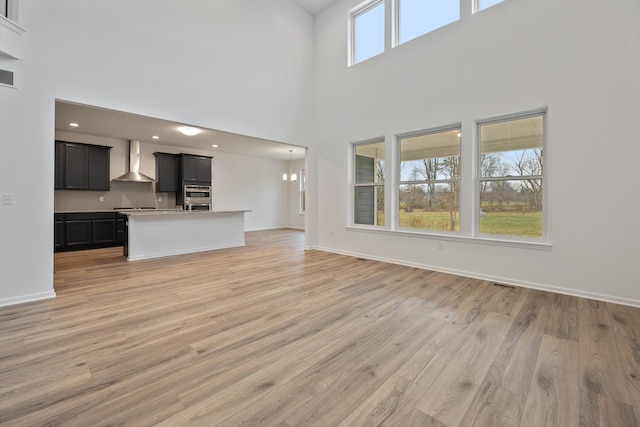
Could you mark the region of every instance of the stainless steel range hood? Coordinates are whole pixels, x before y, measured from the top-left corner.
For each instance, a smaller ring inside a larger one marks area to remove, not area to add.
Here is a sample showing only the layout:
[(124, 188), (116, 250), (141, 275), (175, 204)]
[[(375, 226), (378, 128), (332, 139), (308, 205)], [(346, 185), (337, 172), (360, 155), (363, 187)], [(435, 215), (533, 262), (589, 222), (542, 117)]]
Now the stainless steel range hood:
[(136, 182), (151, 183), (156, 182), (151, 178), (141, 173), (140, 172), (140, 140), (131, 140), (129, 143), (129, 161), (127, 173), (117, 178), (113, 179), (113, 181), (124, 182)]

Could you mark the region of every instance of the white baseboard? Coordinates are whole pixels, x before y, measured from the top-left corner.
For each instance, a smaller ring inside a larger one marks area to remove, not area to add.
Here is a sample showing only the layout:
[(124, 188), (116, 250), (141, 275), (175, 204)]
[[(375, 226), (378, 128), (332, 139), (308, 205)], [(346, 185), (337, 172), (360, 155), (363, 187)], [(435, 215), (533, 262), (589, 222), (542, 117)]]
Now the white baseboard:
[(371, 260), (417, 268), (452, 274), (465, 277), (511, 285), (573, 296), (636, 307), (640, 307), (640, 300), (633, 299), (579, 290), (532, 282), (518, 280), (496, 276), (492, 276), (468, 271), (444, 268), (437, 266), (425, 264), (412, 263), (401, 260), (378, 257), (346, 251), (343, 251), (317, 246), (305, 248), (305, 250), (316, 250)]
[(288, 229), (291, 230), (304, 231), (305, 229), (304, 228), (300, 228), (285, 226), (273, 226), (271, 227), (267, 227), (251, 228), (245, 229), (245, 232), (263, 231), (278, 230), (284, 230)]
[(45, 292), (33, 294), (23, 295), (17, 297), (0, 299), (0, 307), (8, 306), (30, 302), (48, 299), (55, 298), (56, 294), (54, 290), (49, 292)]
[(281, 226), (271, 226), (267, 227), (261, 227), (249, 228), (245, 228), (245, 232), (265, 231), (276, 230), (285, 228), (287, 227)]

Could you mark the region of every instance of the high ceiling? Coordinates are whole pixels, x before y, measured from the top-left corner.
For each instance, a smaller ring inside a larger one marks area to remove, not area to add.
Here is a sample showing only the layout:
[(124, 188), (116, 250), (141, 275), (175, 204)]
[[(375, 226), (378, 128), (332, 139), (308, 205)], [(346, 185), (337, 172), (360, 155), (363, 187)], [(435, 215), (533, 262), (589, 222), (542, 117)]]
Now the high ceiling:
[[(305, 156), (305, 148), (267, 140), (212, 129), (200, 128), (202, 132), (193, 136), (185, 136), (176, 129), (185, 124), (134, 114), (56, 100), (55, 129), (61, 131), (72, 132), (98, 136), (129, 140), (139, 140), (143, 142), (161, 145), (168, 145), (210, 151), (213, 156), (217, 152), (280, 160), (289, 160), (290, 156), (289, 150), (293, 150), (290, 158), (301, 159)], [(79, 127), (71, 127), (69, 123), (77, 123)], [(152, 138), (154, 135), (160, 138), (156, 140)], [(211, 146), (215, 144), (217, 148)]]
[[(56, 111), (55, 126), (56, 130), (129, 140), (135, 139), (148, 143), (198, 149), (210, 151), (214, 154), (218, 152), (274, 159), (288, 160), (290, 156), (289, 150), (293, 150), (290, 158), (297, 159), (302, 159), (305, 155), (305, 148), (223, 131), (203, 128), (200, 134), (193, 136), (186, 136), (177, 131), (177, 127), (185, 124), (139, 115), (62, 101), (56, 101)], [(314, 16), (338, 0), (293, 0), (296, 4)], [(70, 127), (68, 123), (79, 123), (78, 128)], [(159, 139), (152, 139), (153, 135), (159, 136)], [(218, 148), (212, 148), (215, 143)]]
[(313, 15), (318, 13), (323, 10), (330, 5), (336, 2), (338, 0), (292, 0), (301, 7), (306, 10)]

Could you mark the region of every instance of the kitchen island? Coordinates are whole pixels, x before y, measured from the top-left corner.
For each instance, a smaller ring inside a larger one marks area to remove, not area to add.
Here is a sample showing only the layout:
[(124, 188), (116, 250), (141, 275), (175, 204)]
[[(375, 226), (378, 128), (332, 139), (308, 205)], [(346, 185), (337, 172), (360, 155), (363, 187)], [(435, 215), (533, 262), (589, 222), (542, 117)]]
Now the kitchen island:
[(125, 211), (119, 212), (127, 217), (127, 237), (124, 249), (125, 256), (131, 261), (213, 250), (235, 247), (244, 246), (244, 215), (247, 210), (229, 211), (205, 211), (153, 210)]

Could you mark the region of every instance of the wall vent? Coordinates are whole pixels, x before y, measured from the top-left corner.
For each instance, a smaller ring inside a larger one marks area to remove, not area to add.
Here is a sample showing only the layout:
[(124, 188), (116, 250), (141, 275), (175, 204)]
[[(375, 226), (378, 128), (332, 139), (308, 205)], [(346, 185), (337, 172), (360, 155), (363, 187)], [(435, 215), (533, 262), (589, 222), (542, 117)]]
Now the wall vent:
[(0, 84), (4, 85), (13, 86), (14, 86), (14, 72), (12, 71), (4, 70), (0, 69)]

